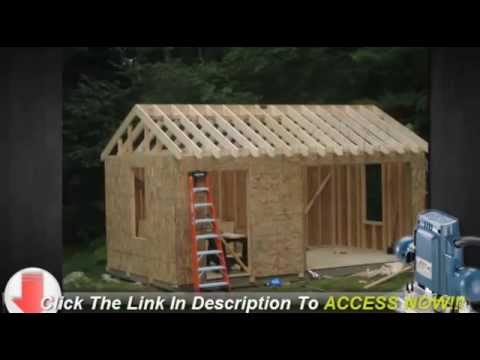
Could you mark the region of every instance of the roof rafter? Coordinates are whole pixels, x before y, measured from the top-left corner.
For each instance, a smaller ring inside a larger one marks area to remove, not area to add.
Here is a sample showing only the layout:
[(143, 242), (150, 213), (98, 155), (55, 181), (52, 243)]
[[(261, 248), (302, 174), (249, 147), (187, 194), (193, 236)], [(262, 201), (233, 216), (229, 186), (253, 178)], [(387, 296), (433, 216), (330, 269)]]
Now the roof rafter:
[(180, 121), (185, 128), (189, 130), (192, 135), (202, 142), (202, 147), (208, 152), (212, 154), (216, 158), (220, 158), (221, 156), (219, 147), (200, 130), (189, 118), (174, 105), (171, 106), (172, 111), (180, 117)]
[(225, 137), (223, 135), (218, 129), (213, 126), (211, 122), (206, 119), (203, 114), (201, 114), (193, 105), (188, 105), (188, 109), (190, 109), (198, 118), (200, 124), (209, 131), (210, 135), (218, 141), (218, 143), (225, 147), (225, 149), (229, 154), (235, 158), (239, 156), (239, 149), (231, 142)]
[[(338, 117), (339, 120), (344, 122), (355, 134), (360, 139), (361, 139), (365, 142), (365, 146), (373, 151), (381, 152), (387, 154), (390, 152), (377, 136), (369, 130), (362, 126), (363, 125), (360, 121), (352, 119), (344, 110), (336, 106), (333, 105), (328, 107), (328, 108), (334, 117)], [(366, 150), (367, 152), (370, 150)]]
[(257, 157), (259, 156), (259, 152), (256, 146), (253, 144), (244, 136), (233, 126), (220, 114), (209, 105), (206, 105), (206, 109), (217, 119), (219, 126), (247, 150), (252, 156)]
[(254, 127), (267, 139), (273, 144), (277, 147), (278, 151), (289, 157), (293, 155), (291, 150), (289, 146), (273, 132), (270, 128), (265, 125), (251, 112), (243, 105), (238, 105), (239, 108), (243, 113), (247, 115), (253, 127)]
[[(145, 126), (145, 127), (149, 128), (159, 141), (161, 141), (174, 156), (178, 159), (182, 159), (182, 153), (181, 149), (177, 146), (175, 142), (171, 140), (169, 136), (167, 136), (151, 118), (147, 112), (141, 107), (137, 105), (138, 115), (142, 120)], [(147, 142), (147, 148), (149, 145)]]
[(396, 134), (403, 137), (404, 141), (409, 144), (412, 151), (416, 153), (423, 151), (428, 151), (428, 144), (422, 139), (417, 136), (414, 132), (410, 130), (388, 115), (380, 110), (376, 106), (370, 105), (372, 106), (361, 106), (362, 111), (365, 111), (371, 116), (377, 117), (383, 121), (386, 121), (390, 126), (396, 130)]
[(113, 149), (118, 143), (118, 141), (127, 129), (129, 125), (132, 121), (137, 115), (136, 107), (134, 107), (129, 113), (120, 126), (116, 131), (113, 136), (110, 140), (101, 154), (101, 160), (105, 160), (105, 159), (110, 153)]
[(367, 127), (379, 137), (391, 150), (395, 151), (400, 154), (404, 154), (405, 152), (404, 145), (393, 137), (388, 129), (383, 122), (378, 122), (370, 118), (366, 117), (358, 111), (356, 111), (350, 106), (345, 106), (344, 109), (347, 114), (352, 118), (358, 117), (363, 120), (362, 123), (365, 127)]
[(226, 105), (222, 105), (222, 108), (227, 115), (231, 116), (231, 118), (236, 127), (237, 127), (247, 135), (255, 144), (259, 148), (263, 148), (266, 153), (271, 157), (273, 157), (275, 153), (275, 149), (266, 141), (251, 128), (245, 124), (245, 122), (239, 118), (239, 116), (235, 113)]
[(305, 105), (301, 105), (300, 108), (303, 113), (301, 114), (306, 114), (319, 126), (324, 127), (325, 131), (329, 131), (332, 136), (341, 144), (343, 145), (345, 149), (352, 153), (354, 155), (359, 155), (359, 146), (357, 145), (347, 138), (347, 135), (343, 133), (333, 125), (331, 123), (330, 119), (325, 119), (316, 113), (309, 107)]
[(146, 153), (171, 154), (178, 159), (186, 157), (204, 158), (210, 156), (218, 159), (227, 156), (235, 157), (267, 155), (271, 157), (282, 155), (289, 157), (296, 155), (343, 156), (383, 155), (428, 152), (428, 143), (404, 125), (373, 105), (267, 105), (251, 104), (247, 105), (205, 104), (139, 104), (134, 106), (115, 132), (103, 150), (100, 157), (104, 160), (111, 156), (120, 156), (135, 153)]
[(157, 111), (163, 118), (163, 123), (184, 145), (187, 150), (192, 153), (195, 157), (200, 158), (202, 157), (202, 153), (201, 148), (184, 133), (170, 118), (163, 110), (156, 105), (152, 106), (156, 112)]
[(340, 156), (344, 154), (340, 146), (329, 138), (322, 129), (315, 124), (309, 121), (293, 107), (289, 105), (281, 105), (277, 108), (283, 109), (285, 106), (286, 113), (293, 118), (307, 130), (317, 139), (325, 146), (327, 152), (333, 152)]
[(282, 122), (286, 127), (292, 131), (297, 133), (298, 137), (313, 151), (317, 153), (322, 156), (326, 155), (326, 151), (325, 147), (321, 144), (300, 126), (290, 119), (288, 116), (281, 112), (280, 113), (279, 109), (274, 105), (267, 107), (272, 110), (272, 115), (279, 116)]
[(282, 136), (285, 140), (290, 142), (290, 146), (296, 153), (300, 153), (305, 156), (309, 156), (309, 148), (305, 145), (291, 133), (278, 123), (276, 119), (275, 119), (258, 105), (254, 105), (254, 109), (264, 116), (265, 122), (278, 133), (278, 135)]

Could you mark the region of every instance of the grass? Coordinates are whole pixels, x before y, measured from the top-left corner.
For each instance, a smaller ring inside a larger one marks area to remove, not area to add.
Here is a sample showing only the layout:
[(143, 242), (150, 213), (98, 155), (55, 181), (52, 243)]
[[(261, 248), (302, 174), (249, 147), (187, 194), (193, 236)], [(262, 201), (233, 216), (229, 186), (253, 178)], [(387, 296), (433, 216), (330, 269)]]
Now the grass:
[[(83, 272), (85, 275), (77, 280), (64, 285), (66, 291), (155, 291), (156, 289), (151, 287), (121, 280), (109, 281), (102, 280), (102, 275), (106, 273), (106, 245), (104, 239), (98, 239), (83, 247), (66, 247), (64, 255), (65, 259), (64, 266), (64, 274), (67, 275), (73, 272)], [(377, 276), (370, 279), (361, 278), (356, 276), (340, 276), (329, 278), (294, 280), (291, 281), (285, 280), (283, 286), (279, 288), (270, 288), (264, 285), (237, 289), (234, 291), (251, 292), (310, 292), (314, 291), (333, 292), (363, 292), (367, 291), (376, 292), (388, 292), (401, 290), (402, 288), (413, 276), (411, 272), (405, 272), (384, 283), (367, 290), (364, 290), (365, 282), (369, 283), (377, 280), (383, 276)]]
[(65, 283), (64, 287), (66, 291), (102, 291), (106, 292), (113, 291), (144, 291), (153, 290), (150, 287), (116, 279), (113, 281), (105, 281), (101, 276), (106, 273), (106, 245), (104, 239), (98, 239), (81, 248), (77, 246), (73, 247), (65, 247), (64, 254), (64, 272), (65, 276), (73, 272), (81, 272), (85, 275), (69, 283)]
[(346, 275), (348, 276), (339, 276), (330, 278), (310, 279), (291, 281), (292, 282), (285, 281), (283, 286), (278, 288), (270, 288), (264, 285), (255, 287), (245, 287), (237, 291), (248, 292), (252, 291), (257, 292), (344, 292), (392, 292), (401, 290), (407, 282), (411, 280), (413, 275), (410, 271), (399, 275), (387, 281), (372, 288), (365, 290), (364, 286), (383, 277), (377, 276), (370, 279), (366, 279), (361, 277)]

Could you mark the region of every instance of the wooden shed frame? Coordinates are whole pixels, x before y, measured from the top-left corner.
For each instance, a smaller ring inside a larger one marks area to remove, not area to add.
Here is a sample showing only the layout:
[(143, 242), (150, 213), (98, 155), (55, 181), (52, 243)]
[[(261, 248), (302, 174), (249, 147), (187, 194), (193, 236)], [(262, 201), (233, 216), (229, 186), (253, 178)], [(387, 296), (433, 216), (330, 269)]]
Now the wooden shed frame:
[[(385, 250), (400, 236), (410, 233), (417, 213), (425, 208), (427, 142), (374, 105), (182, 105), (168, 104), (164, 105), (135, 105), (101, 153), (105, 166), (107, 248), (107, 269), (113, 273), (122, 273), (145, 282), (177, 286), (191, 284), (191, 276), (187, 178), (189, 171), (202, 170), (212, 173), (217, 202), (222, 216), (231, 218), (237, 231), (244, 231), (248, 237), (248, 272), (252, 281), (257, 277), (292, 274), (303, 276), (306, 269), (305, 253), (308, 247), (337, 245)], [(381, 165), (382, 222), (366, 220), (365, 167), (368, 163)], [(140, 168), (143, 195), (141, 216), (139, 220), (135, 180)]]

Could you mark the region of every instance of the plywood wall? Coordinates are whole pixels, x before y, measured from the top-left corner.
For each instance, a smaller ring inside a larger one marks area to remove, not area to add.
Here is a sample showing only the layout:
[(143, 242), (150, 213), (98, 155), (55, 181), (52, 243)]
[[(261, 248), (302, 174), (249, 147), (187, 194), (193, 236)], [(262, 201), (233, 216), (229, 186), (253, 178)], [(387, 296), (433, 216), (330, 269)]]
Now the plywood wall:
[[(133, 156), (126, 155), (119, 158), (107, 158), (105, 165), (106, 209), (107, 263), (107, 269), (123, 272), (152, 281), (158, 280), (175, 284), (176, 280), (175, 217), (176, 163), (171, 157), (159, 157), (139, 155)], [(144, 168), (145, 186), (145, 219), (142, 225), (141, 237), (135, 237), (135, 231), (134, 168)]]
[(250, 170), (249, 195), (250, 202), (249, 211), (249, 225), (251, 240), (249, 250), (253, 267), (253, 276), (266, 276), (288, 274), (299, 274), (305, 272), (304, 219), (303, 210), (304, 206), (303, 175), (303, 167), (298, 164), (293, 164), (286, 161), (274, 161), (267, 159), (253, 163)]
[[(303, 214), (304, 199), (303, 188), (303, 172), (301, 164), (293, 164), (282, 158), (275, 159), (262, 157), (237, 159), (233, 161), (202, 159), (203, 160), (188, 159), (181, 161), (178, 180), (177, 215), (178, 263), (177, 271), (180, 283), (188, 284), (191, 280), (190, 246), (190, 229), (188, 219), (188, 198), (187, 175), (189, 171), (201, 169), (212, 173), (217, 201), (223, 218), (230, 218), (236, 221), (237, 232), (244, 227), (248, 236), (248, 247), (250, 274), (255, 277), (285, 274), (297, 274), (304, 271), (305, 264)], [(218, 196), (230, 199), (235, 198), (234, 204), (222, 209), (223, 200), (218, 203)], [(247, 209), (245, 219), (241, 215), (243, 206)], [(218, 186), (219, 181), (225, 184)], [(247, 193), (242, 194), (244, 187)], [(219, 195), (220, 188), (224, 189)]]
[[(382, 222), (367, 221), (365, 205), (365, 164), (338, 164), (314, 166), (308, 166), (306, 177), (307, 198), (311, 199), (313, 195), (327, 176), (331, 176), (329, 181), (309, 211), (306, 222), (308, 242), (309, 247), (326, 246), (349, 246), (383, 250), (390, 246), (402, 236), (412, 233), (416, 211), (420, 211), (423, 205), (414, 204), (414, 198), (417, 204), (426, 193), (420, 189), (426, 184), (421, 180), (422, 171), (421, 166), (417, 165), (417, 170), (413, 173), (411, 163), (406, 161), (390, 162), (386, 161), (381, 163), (383, 183), (382, 188)], [(416, 178), (416, 199), (413, 195), (412, 188), (412, 180)]]

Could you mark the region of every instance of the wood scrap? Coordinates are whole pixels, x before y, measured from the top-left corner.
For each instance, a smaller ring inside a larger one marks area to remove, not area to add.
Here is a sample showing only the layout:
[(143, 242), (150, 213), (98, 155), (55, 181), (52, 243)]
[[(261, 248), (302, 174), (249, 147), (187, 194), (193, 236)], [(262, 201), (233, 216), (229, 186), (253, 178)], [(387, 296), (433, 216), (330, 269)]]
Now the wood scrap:
[(410, 265), (408, 266), (407, 266), (401, 270), (395, 273), (384, 277), (364, 286), (364, 289), (369, 289), (373, 287), (383, 283), (395, 277), (400, 274), (408, 271), (412, 269), (412, 266)]
[(242, 268), (246, 273), (249, 273), (249, 269), (248, 268), (241, 259), (240, 255), (236, 253), (232, 245), (226, 242), (224, 238), (222, 238), (222, 240), (223, 244), (227, 247), (230, 252), (230, 254), (234, 257), (237, 262)]

